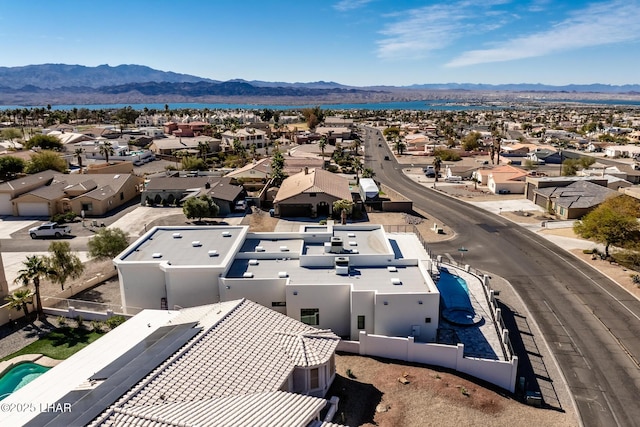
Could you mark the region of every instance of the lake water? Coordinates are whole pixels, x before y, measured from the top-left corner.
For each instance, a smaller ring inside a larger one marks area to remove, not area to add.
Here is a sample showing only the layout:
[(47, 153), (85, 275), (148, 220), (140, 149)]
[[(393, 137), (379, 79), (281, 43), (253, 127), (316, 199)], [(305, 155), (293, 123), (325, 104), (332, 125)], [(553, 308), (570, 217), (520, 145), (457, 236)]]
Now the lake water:
[[(451, 111), (501, 109), (510, 108), (520, 102), (515, 101), (493, 102), (485, 104), (479, 104), (457, 100), (420, 100), (416, 101), (387, 102), (377, 103), (351, 103), (329, 104), (320, 105), (321, 109), (340, 110), (412, 110), (423, 111), (432, 110)], [(233, 109), (242, 110), (256, 110), (269, 109), (282, 111), (287, 110), (299, 110), (303, 108), (313, 107), (318, 104), (293, 105), (245, 104), (216, 103), (168, 103), (170, 110), (189, 109), (229, 110)], [(149, 103), (147, 104), (99, 104), (77, 105), (53, 105), (52, 108), (58, 110), (70, 110), (84, 108), (91, 110), (110, 109), (119, 109), (131, 106), (134, 110), (153, 109), (164, 112), (165, 103)], [(545, 102), (599, 105), (612, 105), (640, 107), (640, 100), (571, 100), (535, 99), (523, 99), (520, 103)], [(46, 108), (46, 106), (22, 106), (12, 105), (10, 106), (0, 106), (0, 110), (23, 108)]]

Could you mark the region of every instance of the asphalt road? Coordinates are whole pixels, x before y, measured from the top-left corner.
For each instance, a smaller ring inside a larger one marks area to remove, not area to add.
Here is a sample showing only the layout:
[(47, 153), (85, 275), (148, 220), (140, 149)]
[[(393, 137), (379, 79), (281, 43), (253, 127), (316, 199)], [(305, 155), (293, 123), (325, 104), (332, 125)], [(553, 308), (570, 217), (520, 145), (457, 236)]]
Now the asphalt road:
[[(640, 392), (640, 321), (640, 302), (603, 275), (541, 237), (504, 219), (414, 182), (402, 173), (402, 167), (394, 159), (385, 143), (378, 147), (379, 131), (365, 132), (366, 167), (374, 169), (378, 180), (413, 200), (414, 206), (443, 221), (457, 232), (456, 239), (431, 245), (432, 251), (437, 254), (449, 254), (457, 258), (459, 248), (466, 247), (465, 262), (478, 269), (502, 276), (509, 281), (520, 295), (539, 325), (563, 372), (576, 403), (580, 418), (585, 426), (629, 426), (640, 425), (640, 405), (636, 402)], [(387, 154), (392, 160), (383, 160)]]

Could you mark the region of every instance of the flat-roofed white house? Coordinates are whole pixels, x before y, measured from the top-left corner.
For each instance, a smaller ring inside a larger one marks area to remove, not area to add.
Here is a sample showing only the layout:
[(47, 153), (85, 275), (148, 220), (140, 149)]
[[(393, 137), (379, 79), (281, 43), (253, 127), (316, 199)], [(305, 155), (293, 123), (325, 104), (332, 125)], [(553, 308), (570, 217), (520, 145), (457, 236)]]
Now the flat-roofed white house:
[(302, 226), (300, 232), (276, 233), (250, 233), (247, 226), (157, 227), (152, 229), (113, 260), (119, 274), (122, 306), (131, 313), (138, 308), (161, 308), (188, 307), (246, 298), (310, 325), (331, 330), (340, 336), (358, 341), (360, 332), (389, 336), (412, 337), (417, 341), (430, 342), (435, 340), (439, 321), (440, 294), (430, 274), (431, 262), (424, 248), (413, 233), (387, 234), (380, 225), (314, 226)]
[(245, 149), (249, 149), (252, 144), (256, 144), (256, 148), (262, 148), (267, 145), (268, 141), (266, 132), (262, 130), (253, 128), (246, 127), (235, 131), (226, 131), (221, 134), (222, 141), (220, 145), (224, 151), (233, 150), (235, 140), (239, 141)]
[(330, 331), (312, 327), (245, 299), (178, 310), (145, 310), (6, 398), (3, 403), (29, 402), (32, 408), (61, 408), (47, 411), (0, 411), (0, 426), (28, 425), (49, 426), (238, 426), (294, 426), (307, 427), (325, 425), (338, 426), (320, 418), (321, 410), (338, 402), (323, 399), (336, 375), (335, 351), (340, 339)]

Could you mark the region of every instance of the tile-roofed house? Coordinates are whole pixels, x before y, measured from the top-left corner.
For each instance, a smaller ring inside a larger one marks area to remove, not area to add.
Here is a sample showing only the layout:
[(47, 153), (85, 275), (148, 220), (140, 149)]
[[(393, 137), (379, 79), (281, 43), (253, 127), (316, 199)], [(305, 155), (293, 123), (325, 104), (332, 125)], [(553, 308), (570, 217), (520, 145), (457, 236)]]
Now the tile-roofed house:
[(11, 200), (18, 196), (45, 185), (49, 185), (52, 181), (57, 172), (52, 170), (48, 170), (39, 173), (18, 178), (13, 180), (0, 183), (0, 215), (14, 215), (14, 210)]
[(316, 168), (311, 170), (305, 170), (284, 180), (275, 198), (274, 203), (276, 215), (283, 216), (302, 216), (331, 215), (333, 208), (333, 202), (344, 199), (351, 200), (351, 194), (348, 181), (344, 178), (321, 169)]
[(525, 183), (527, 172), (523, 170), (510, 165), (501, 165), (488, 171), (487, 176), (487, 185), (490, 191), (495, 194), (502, 193), (514, 193), (519, 194), (524, 193)]
[(171, 204), (180, 203), (189, 198), (204, 195), (210, 195), (220, 209), (220, 215), (223, 216), (233, 212), (235, 204), (238, 200), (244, 199), (246, 193), (243, 187), (232, 183), (230, 177), (202, 176), (172, 176), (168, 177), (164, 176), (150, 177), (142, 194), (142, 204), (153, 204), (160, 205), (166, 203)]
[(13, 205), (12, 215), (21, 216), (52, 216), (56, 214), (71, 211), (79, 215), (84, 210), (86, 216), (99, 216), (128, 202), (139, 194), (140, 179), (133, 174), (94, 174), (90, 175), (78, 174), (63, 174), (55, 173), (49, 185), (42, 185), (35, 189), (16, 197), (11, 201)]
[[(73, 356), (41, 378), (28, 388), (40, 390), (34, 398), (71, 403), (71, 411), (34, 414), (33, 422), (39, 425), (70, 425), (115, 426), (151, 425), (163, 426), (196, 425), (245, 426), (249, 425), (306, 426), (319, 418), (320, 411), (328, 404), (323, 398), (335, 376), (334, 354), (340, 338), (329, 331), (321, 331), (248, 300), (243, 299), (184, 310), (184, 317), (181, 313), (152, 310), (145, 311)], [(305, 341), (306, 352), (314, 354), (314, 364), (299, 365), (300, 356), (291, 357), (287, 344), (282, 342), (282, 333), (295, 337), (314, 336), (314, 341)], [(46, 380), (54, 389), (58, 386), (56, 376), (65, 376), (64, 390), (47, 390)], [(132, 350), (122, 350), (111, 343), (118, 337)], [(82, 368), (73, 371), (76, 360), (83, 361)], [(10, 398), (20, 398), (19, 392)], [(141, 329), (148, 329), (146, 337)], [(101, 355), (92, 359), (92, 354)]]
[(578, 219), (585, 215), (609, 198), (621, 195), (621, 193), (603, 186), (586, 181), (576, 181), (566, 186), (541, 188), (536, 190), (537, 196), (546, 200), (549, 208), (553, 210), (558, 218), (566, 220), (573, 219)]
[[(227, 174), (225, 176), (237, 179), (250, 180), (260, 180), (269, 179), (271, 172), (271, 158), (265, 158), (250, 163)], [(322, 168), (324, 161), (321, 159), (311, 158), (285, 157), (283, 172), (288, 175), (293, 175), (302, 172), (305, 168), (309, 169)]]

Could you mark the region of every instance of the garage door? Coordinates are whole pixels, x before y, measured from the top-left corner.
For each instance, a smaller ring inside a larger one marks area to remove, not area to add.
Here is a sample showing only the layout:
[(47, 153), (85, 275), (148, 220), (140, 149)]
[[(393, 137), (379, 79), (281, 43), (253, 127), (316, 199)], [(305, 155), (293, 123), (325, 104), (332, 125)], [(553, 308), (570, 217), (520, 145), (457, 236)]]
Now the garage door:
[(310, 205), (297, 205), (293, 204), (289, 205), (279, 204), (279, 213), (281, 217), (310, 217), (312, 209)]
[(13, 215), (12, 205), (10, 195), (8, 194), (0, 194), (0, 215)]
[(48, 217), (49, 213), (48, 205), (45, 201), (45, 203), (18, 203), (18, 216)]

